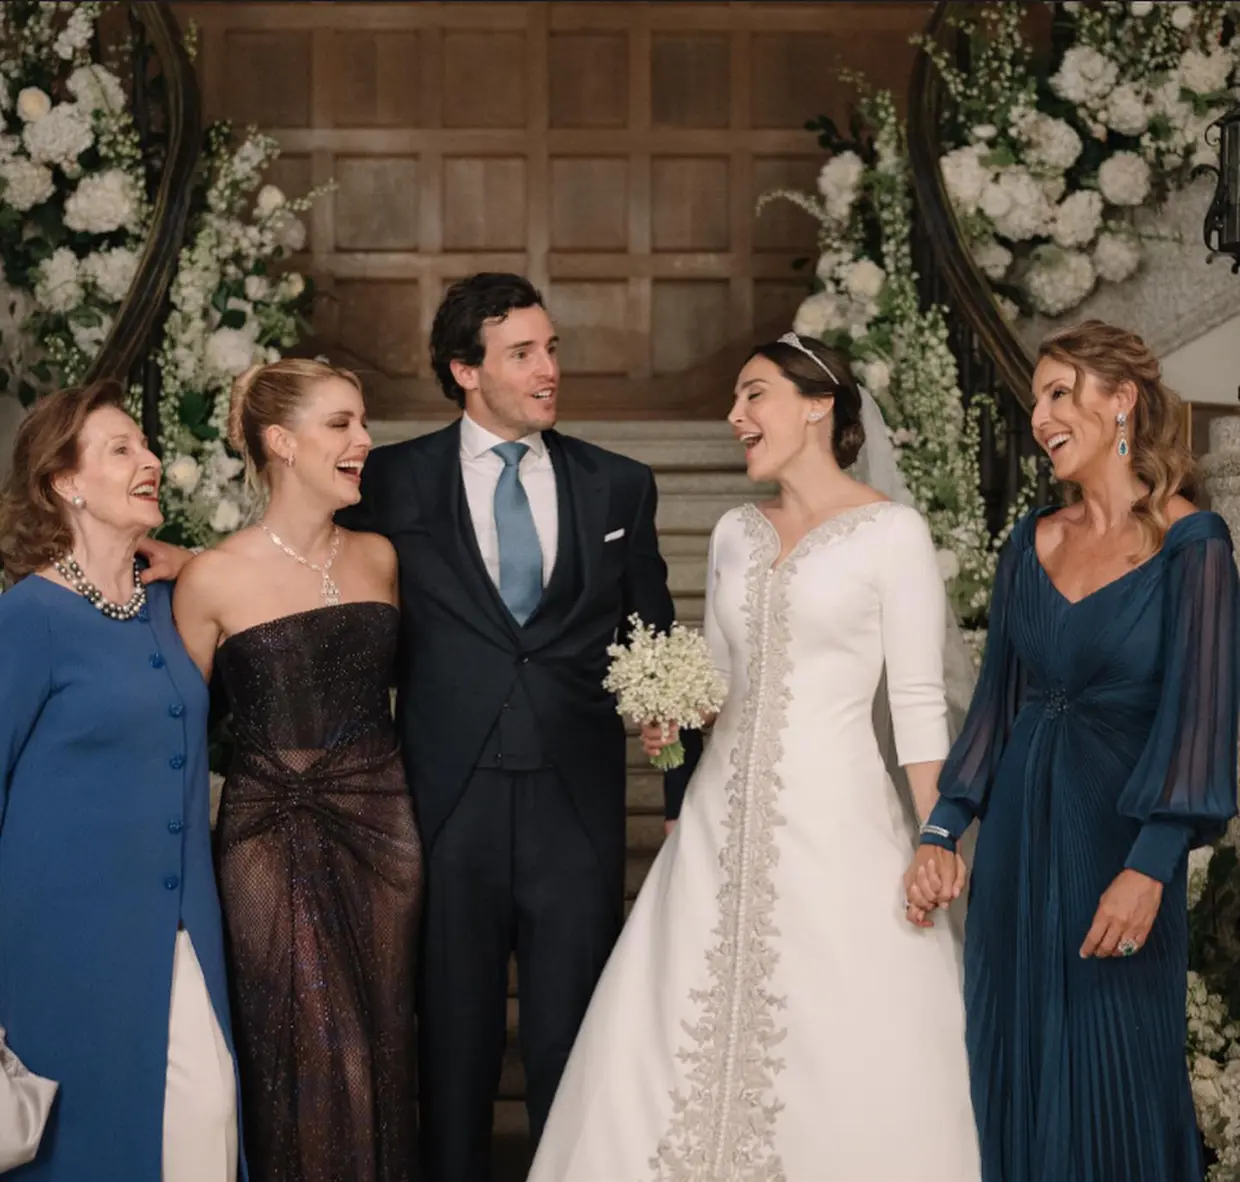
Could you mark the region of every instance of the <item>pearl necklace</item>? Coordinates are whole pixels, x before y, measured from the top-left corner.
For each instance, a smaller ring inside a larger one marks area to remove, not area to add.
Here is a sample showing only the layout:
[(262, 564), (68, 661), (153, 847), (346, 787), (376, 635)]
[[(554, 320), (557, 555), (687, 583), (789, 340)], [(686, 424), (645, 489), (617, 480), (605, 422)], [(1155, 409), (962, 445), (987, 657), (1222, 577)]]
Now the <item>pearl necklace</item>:
[(120, 621), (133, 620), (146, 606), (146, 589), (140, 578), (140, 567), (135, 559), (133, 570), (134, 590), (128, 601), (122, 604), (107, 599), (98, 588), (87, 579), (83, 570), (70, 553), (53, 561), (52, 566), (71, 587), (108, 618)]
[(288, 545), (264, 523), (260, 521), (259, 526), (272, 542), (287, 555), (302, 565), (321, 576), (320, 594), (325, 606), (337, 606), (340, 602), (339, 588), (329, 575), (338, 552), (340, 543), (340, 532), (338, 527), (333, 527), (332, 539), (328, 556), (323, 564), (312, 563)]

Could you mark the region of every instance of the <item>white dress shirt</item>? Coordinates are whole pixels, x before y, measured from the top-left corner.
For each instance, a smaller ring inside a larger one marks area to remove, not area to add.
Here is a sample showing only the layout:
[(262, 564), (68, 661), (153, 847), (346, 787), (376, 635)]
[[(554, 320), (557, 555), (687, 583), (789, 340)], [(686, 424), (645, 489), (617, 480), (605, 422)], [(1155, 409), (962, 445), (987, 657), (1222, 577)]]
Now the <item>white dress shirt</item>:
[[(487, 572), (498, 589), (500, 580), (499, 540), (494, 515), (494, 495), (505, 462), (491, 449), (506, 441), (481, 426), (468, 415), (463, 414), (460, 433), (460, 459), (466, 497), (478, 544)], [(520, 439), (529, 449), (520, 461), (518, 472), (529, 502), (542, 553), (542, 583), (548, 585), (555, 562), (558, 539), (558, 505), (556, 481), (549, 451), (540, 432)]]

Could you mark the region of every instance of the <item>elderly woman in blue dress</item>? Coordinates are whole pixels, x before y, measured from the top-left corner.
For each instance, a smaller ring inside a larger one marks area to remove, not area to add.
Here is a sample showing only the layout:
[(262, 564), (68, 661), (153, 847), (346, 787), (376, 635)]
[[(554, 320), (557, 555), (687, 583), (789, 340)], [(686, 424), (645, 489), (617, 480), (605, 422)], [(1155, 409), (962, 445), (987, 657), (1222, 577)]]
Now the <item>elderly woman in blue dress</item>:
[(940, 794), (906, 881), (912, 922), (951, 900), (959, 886), (954, 844), (973, 819), (980, 818), (965, 941), (966, 1033), (984, 1182), (1201, 1182), (1203, 1166), (1185, 1058), (1187, 953), (1186, 852), (1219, 836), (1236, 809), (1238, 683), (1237, 574), (1228, 527), (1216, 514), (1197, 510), (1181, 493), (1192, 483), (1192, 458), (1180, 434), (1179, 399), (1163, 385), (1158, 361), (1139, 337), (1098, 320), (1060, 330), (1042, 343), (1033, 381), (1035, 436), (1073, 496), (1066, 508), (1037, 511), (1017, 524), (999, 562), (983, 671), (965, 726), (940, 774)]
[(16, 438), (13, 467), (0, 498), (0, 561), (14, 586), (0, 597), (0, 1018), (12, 1049), (31, 1071), (59, 1082), (59, 1092), (35, 1160), (13, 1175), (29, 1182), (232, 1182), (239, 1177), (236, 1079), (229, 1026), (220, 917), (209, 846), (206, 686), (179, 641), (171, 616), (171, 587), (141, 584), (134, 554), (139, 540), (162, 520), (158, 503), (160, 464), (123, 408), (119, 384), (101, 383), (48, 395), (23, 420)]

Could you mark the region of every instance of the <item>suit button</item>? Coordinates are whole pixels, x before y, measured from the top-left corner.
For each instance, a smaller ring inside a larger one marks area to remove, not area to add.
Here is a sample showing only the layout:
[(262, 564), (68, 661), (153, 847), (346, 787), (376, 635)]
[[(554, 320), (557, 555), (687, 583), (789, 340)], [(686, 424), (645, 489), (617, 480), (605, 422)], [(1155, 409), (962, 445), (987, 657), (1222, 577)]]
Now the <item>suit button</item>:
[(522, 656), (519, 663), (523, 665), (529, 663), (529, 656)]
[(173, 819), (168, 822), (167, 828), (170, 834), (176, 835), (181, 833), (183, 829), (183, 822), (178, 819)]
[(185, 756), (182, 754), (176, 754), (169, 759), (169, 766), (174, 770), (179, 770), (183, 768), (185, 764)]
[(171, 718), (180, 718), (184, 715), (185, 711), (184, 705), (178, 702), (170, 704), (168, 711)]
[(162, 653), (156, 652), (151, 654), (149, 660), (152, 667), (156, 669), (159, 669), (163, 667), (165, 663)]
[(164, 880), (164, 885), (167, 890), (172, 891), (176, 890), (181, 883), (177, 875), (169, 875)]
[(502, 705), (501, 710), (503, 712), (507, 712), (511, 710), (511, 707), (509, 703), (506, 702)]

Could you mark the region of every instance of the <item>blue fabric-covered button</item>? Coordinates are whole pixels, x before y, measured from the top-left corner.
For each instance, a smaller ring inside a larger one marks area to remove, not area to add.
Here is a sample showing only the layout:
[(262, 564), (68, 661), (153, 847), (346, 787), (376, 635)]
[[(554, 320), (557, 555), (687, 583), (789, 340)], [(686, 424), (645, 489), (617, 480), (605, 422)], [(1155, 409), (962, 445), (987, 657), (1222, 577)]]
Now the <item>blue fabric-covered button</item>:
[(149, 658), (151, 666), (156, 669), (160, 669), (164, 666), (165, 662), (162, 654), (158, 652), (153, 652)]
[(179, 887), (180, 883), (178, 876), (174, 875), (170, 875), (165, 878), (164, 883), (165, 888), (170, 891), (174, 891)]
[(169, 759), (169, 766), (174, 770), (179, 770), (183, 768), (185, 764), (185, 756), (182, 754), (176, 754)]
[(150, 615), (148, 607), (144, 605), (144, 606), (140, 608), (136, 618), (141, 622), (145, 623), (149, 621)]
[(179, 819), (173, 819), (168, 822), (167, 828), (170, 834), (176, 835), (181, 833), (184, 827), (183, 822)]
[(185, 712), (184, 705), (178, 702), (171, 703), (168, 711), (171, 718), (179, 718), (183, 716)]

